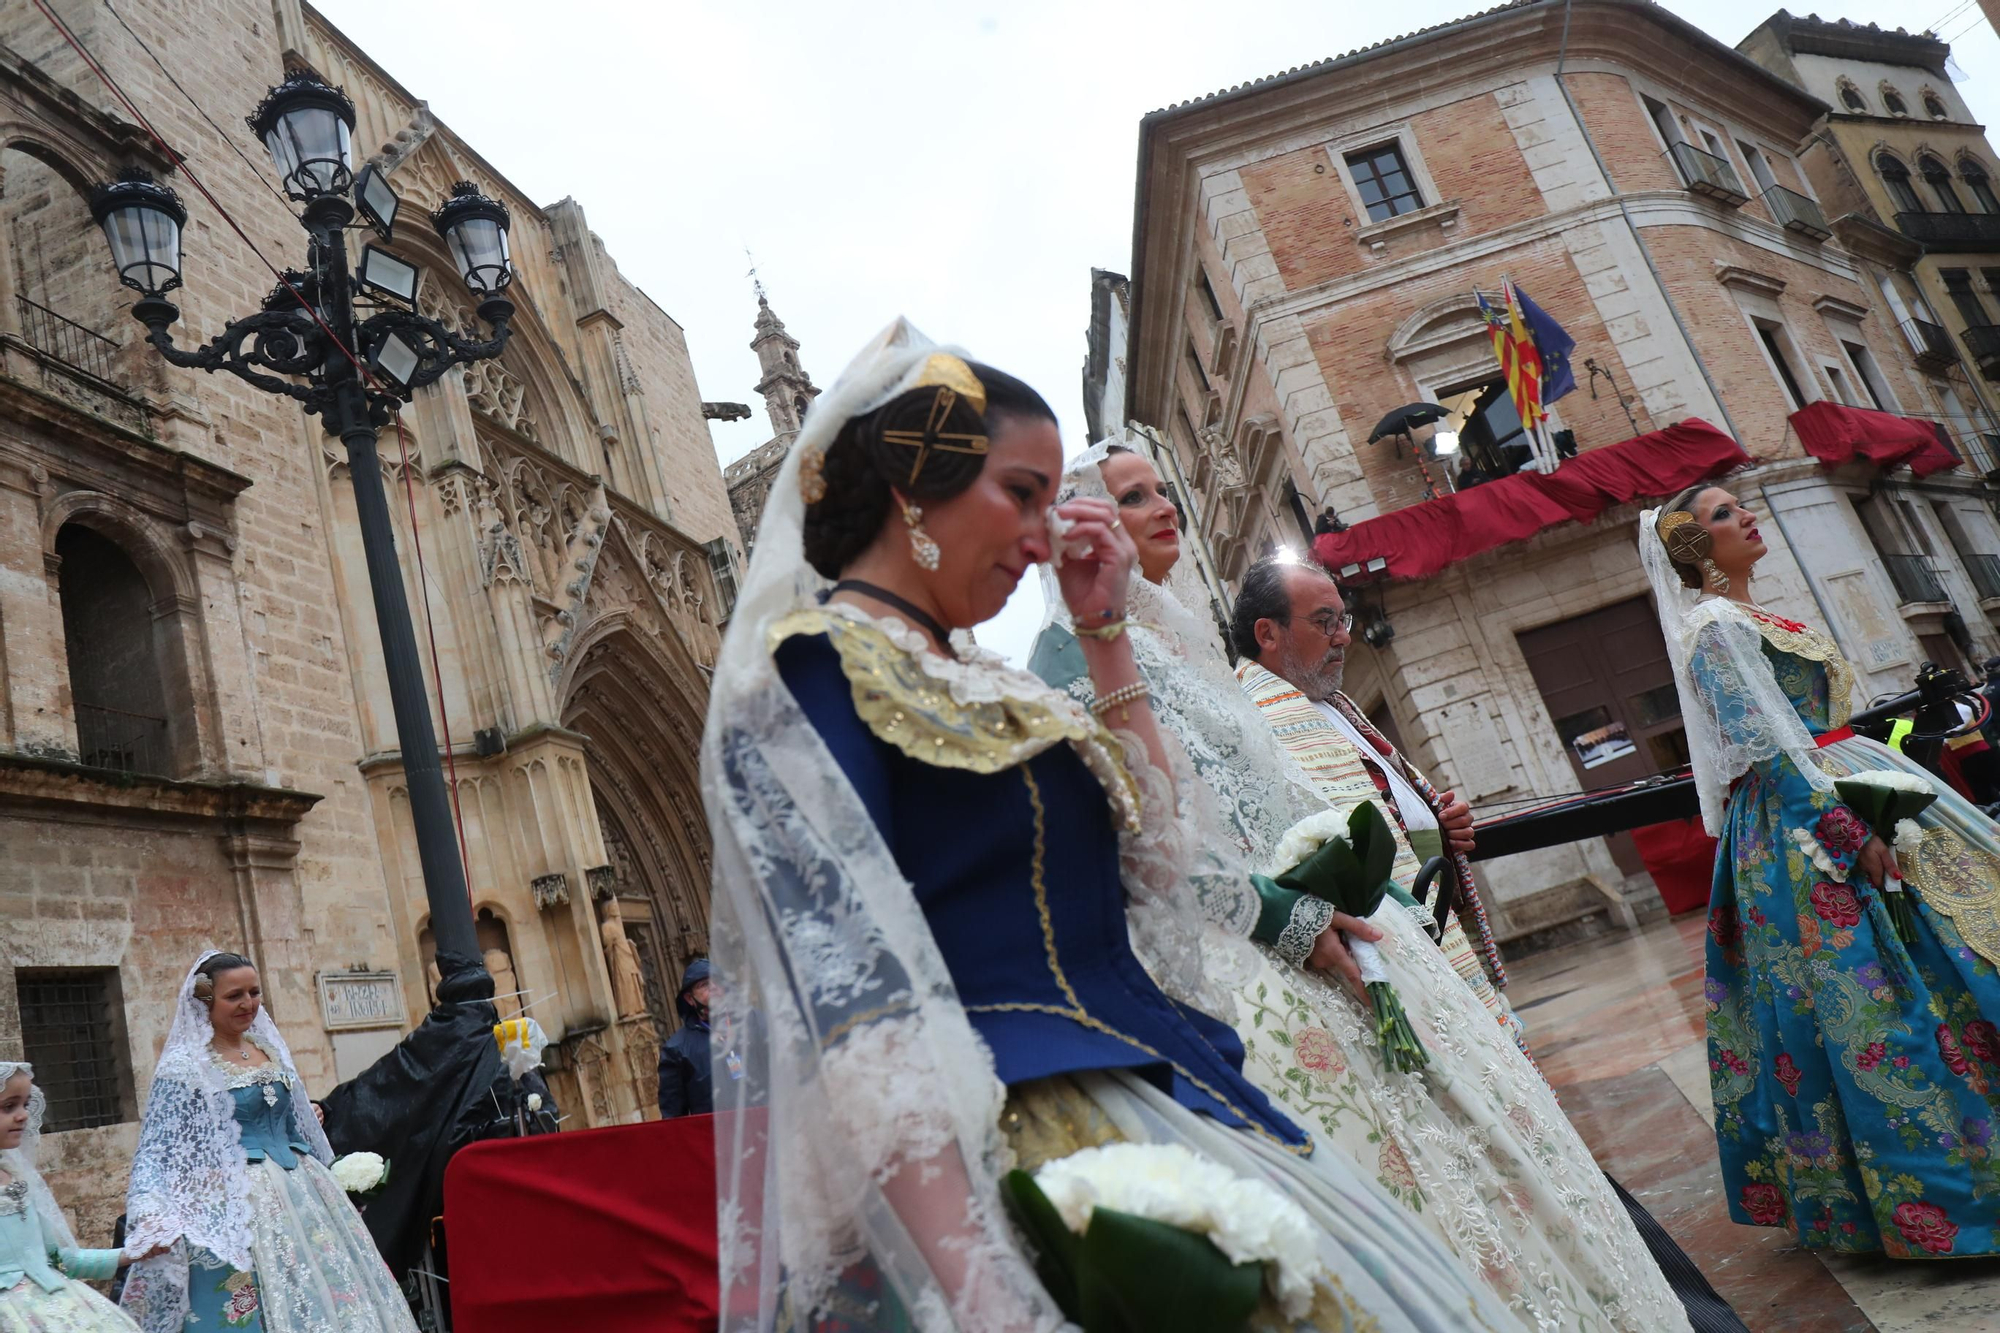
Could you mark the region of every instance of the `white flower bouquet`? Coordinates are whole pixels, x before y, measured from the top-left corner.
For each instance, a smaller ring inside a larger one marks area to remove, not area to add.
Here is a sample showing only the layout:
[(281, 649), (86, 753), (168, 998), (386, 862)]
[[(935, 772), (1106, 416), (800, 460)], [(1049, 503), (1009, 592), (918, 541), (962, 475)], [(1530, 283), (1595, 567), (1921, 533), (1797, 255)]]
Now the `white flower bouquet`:
[[(1873, 770), (1835, 779), (1836, 796), (1878, 836), (1891, 843), (1900, 854), (1913, 855), (1923, 836), (1915, 819), (1937, 799), (1937, 787), (1926, 776), (1896, 770)], [(1899, 879), (1891, 878), (1885, 881), (1883, 900), (1898, 935), (1908, 944), (1916, 938), (1915, 912)]]
[(1262, 1292), (1268, 1289), (1289, 1320), (1304, 1317), (1311, 1305), (1316, 1282), (1324, 1276), (1313, 1226), (1301, 1208), (1264, 1181), (1243, 1178), (1181, 1146), (1122, 1143), (1086, 1150), (1046, 1164), (1034, 1175), (1016, 1170), (1002, 1184), (1009, 1210), (1036, 1245), (1043, 1282), (1066, 1315), (1088, 1333), (1231, 1333), (1246, 1326)]
[[(1386, 895), (1395, 854), (1394, 836), (1376, 803), (1363, 800), (1344, 821), (1331, 811), (1310, 816), (1287, 831), (1274, 854), (1271, 881), (1280, 887), (1321, 897), (1339, 911), (1364, 920), (1374, 914)], [(1428, 1066), (1428, 1054), (1408, 1018), (1374, 943), (1347, 935), (1346, 943), (1361, 973), (1374, 1015), (1386, 1060), (1399, 1071), (1411, 1072)]]
[(363, 1151), (348, 1154), (336, 1160), (330, 1168), (330, 1173), (346, 1193), (359, 1197), (370, 1195), (381, 1188), (389, 1179), (390, 1169), (388, 1161), (375, 1152)]

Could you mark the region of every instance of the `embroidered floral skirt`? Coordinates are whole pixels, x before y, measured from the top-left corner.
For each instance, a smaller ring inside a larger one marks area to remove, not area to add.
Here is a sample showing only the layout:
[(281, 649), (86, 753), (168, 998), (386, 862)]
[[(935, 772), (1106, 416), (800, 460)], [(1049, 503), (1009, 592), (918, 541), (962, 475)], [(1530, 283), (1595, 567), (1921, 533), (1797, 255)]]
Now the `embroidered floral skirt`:
[[(2000, 1254), (2000, 1181), (1993, 1148), (2000, 1093), (2000, 978), (1990, 957), (2000, 951), (2000, 828), (1948, 790), (1923, 816), (1921, 846), (1897, 848), (1898, 861), (1915, 895), (1917, 939), (1905, 947), (1876, 892), (1857, 872), (1850, 884), (1836, 881), (1816, 866), (1795, 835), (1836, 803), (1833, 793), (1816, 793), (1790, 761), (1779, 757), (1746, 774), (1727, 807), (1711, 901), (1706, 990), (1709, 1057), (1722, 1169), (1732, 1216), (1739, 1223), (1790, 1228), (1810, 1248), (1922, 1259)], [(1921, 773), (1911, 762), (1868, 740), (1845, 740), (1821, 752), (1836, 774), (1889, 768)]]
[(1386, 969), (1431, 1059), (1426, 1070), (1404, 1074), (1386, 1067), (1370, 1010), (1342, 986), (1292, 968), (1262, 949), (1256, 975), (1227, 977), (1236, 1004), (1235, 1027), (1246, 1048), (1245, 1074), (1289, 1116), (1313, 1133), (1323, 1154), (1336, 1154), (1415, 1215), (1525, 1328), (1655, 1333), (1687, 1329), (1686, 1316), (1605, 1177), (1507, 1025), (1497, 1020), (1418, 922), (1428, 911), (1389, 900), (1370, 919), (1386, 933), (1380, 947)]
[(25, 1279), (0, 1296), (0, 1333), (136, 1333), (136, 1325), (123, 1312), (81, 1282), (68, 1281), (54, 1292), (47, 1291), (32, 1280)]
[(358, 1214), (330, 1173), (315, 1160), (307, 1159), (290, 1172), (269, 1161), (250, 1164), (253, 1273), (243, 1273), (198, 1253), (189, 1273), (189, 1312), (185, 1333), (211, 1333), (215, 1330), (246, 1330), (250, 1333), (417, 1333), (408, 1305)]

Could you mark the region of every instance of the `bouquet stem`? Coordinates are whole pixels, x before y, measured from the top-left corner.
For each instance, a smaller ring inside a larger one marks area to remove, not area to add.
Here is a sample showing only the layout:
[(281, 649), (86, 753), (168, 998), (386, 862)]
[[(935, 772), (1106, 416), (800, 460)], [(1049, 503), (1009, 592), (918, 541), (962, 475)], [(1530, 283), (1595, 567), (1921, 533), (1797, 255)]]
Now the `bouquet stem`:
[(1894, 928), (1900, 940), (1907, 946), (1915, 942), (1917, 935), (1917, 925), (1909, 891), (1905, 889), (1890, 889), (1886, 888), (1881, 894)]
[(1386, 1060), (1399, 1072), (1412, 1072), (1428, 1067), (1428, 1054), (1412, 1025), (1393, 986), (1388, 981), (1370, 981), (1366, 987), (1376, 1019), (1377, 1036), (1381, 1042)]

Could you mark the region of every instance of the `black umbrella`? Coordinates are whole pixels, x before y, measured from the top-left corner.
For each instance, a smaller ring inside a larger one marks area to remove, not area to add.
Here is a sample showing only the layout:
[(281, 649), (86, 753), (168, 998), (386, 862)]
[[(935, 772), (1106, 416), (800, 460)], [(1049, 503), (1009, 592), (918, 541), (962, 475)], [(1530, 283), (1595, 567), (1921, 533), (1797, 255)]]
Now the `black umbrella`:
[(1398, 434), (1407, 435), (1412, 427), (1433, 423), (1449, 415), (1449, 409), (1434, 403), (1413, 403), (1393, 410), (1383, 417), (1367, 440), (1372, 443), (1388, 435)]

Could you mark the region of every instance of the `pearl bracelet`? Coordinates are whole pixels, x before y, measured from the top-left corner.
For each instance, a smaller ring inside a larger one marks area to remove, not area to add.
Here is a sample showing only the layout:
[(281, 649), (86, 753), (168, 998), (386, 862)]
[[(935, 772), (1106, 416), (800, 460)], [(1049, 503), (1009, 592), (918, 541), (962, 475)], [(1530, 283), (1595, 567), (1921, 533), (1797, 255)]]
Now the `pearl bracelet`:
[(1101, 719), (1113, 708), (1120, 709), (1120, 722), (1129, 721), (1129, 704), (1150, 698), (1150, 686), (1143, 680), (1138, 680), (1104, 694), (1091, 705), (1090, 711)]

